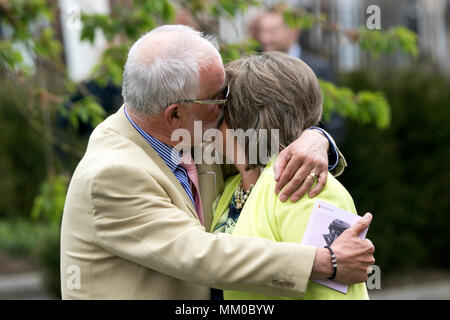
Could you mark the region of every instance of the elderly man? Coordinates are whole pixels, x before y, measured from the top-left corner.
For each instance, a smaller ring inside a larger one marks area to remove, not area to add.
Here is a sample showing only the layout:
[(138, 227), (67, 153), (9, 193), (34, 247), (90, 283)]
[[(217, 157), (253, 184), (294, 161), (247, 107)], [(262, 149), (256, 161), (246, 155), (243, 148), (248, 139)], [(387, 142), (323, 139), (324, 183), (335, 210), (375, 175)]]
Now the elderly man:
[[(61, 285), (63, 299), (210, 299), (210, 287), (217, 288), (252, 291), (273, 295), (300, 297), (304, 294), (309, 278), (326, 278), (333, 273), (330, 254), (327, 249), (319, 249), (292, 243), (276, 243), (262, 239), (217, 235), (206, 232), (211, 222), (211, 204), (220, 194), (226, 172), (220, 165), (200, 164), (197, 168), (172, 150), (179, 141), (171, 141), (172, 132), (182, 128), (193, 132), (194, 121), (201, 121), (204, 129), (216, 127), (220, 118), (225, 80), (223, 64), (216, 48), (199, 33), (182, 26), (162, 26), (145, 35), (135, 43), (130, 50), (124, 72), (123, 86), (124, 106), (98, 126), (91, 135), (86, 153), (74, 173), (69, 188), (64, 211), (61, 234)], [(313, 168), (316, 174), (323, 170), (322, 160), (311, 160), (325, 154), (329, 143), (320, 133), (310, 131), (282, 156), (279, 171), (283, 171), (284, 181), (292, 176), (288, 194), (297, 193), (300, 185)], [(358, 239), (356, 235), (370, 224), (370, 217), (336, 239), (335, 249), (339, 264), (338, 277), (343, 284), (367, 280), (366, 268), (373, 263), (373, 248), (372, 243)], [(311, 155), (306, 159), (301, 156), (304, 152), (300, 145), (308, 147)], [(309, 175), (305, 186), (300, 187), (308, 189), (312, 179)]]

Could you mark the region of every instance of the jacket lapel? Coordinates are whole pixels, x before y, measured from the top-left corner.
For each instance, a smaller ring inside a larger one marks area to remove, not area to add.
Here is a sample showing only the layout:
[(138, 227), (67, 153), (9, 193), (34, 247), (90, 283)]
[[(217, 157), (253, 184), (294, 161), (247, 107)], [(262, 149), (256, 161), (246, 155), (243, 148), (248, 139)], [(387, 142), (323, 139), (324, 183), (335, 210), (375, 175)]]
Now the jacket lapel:
[(111, 116), (111, 121), (115, 122), (114, 123), (114, 127), (118, 130), (119, 134), (125, 137), (130, 140), (141, 148), (156, 164), (171, 181), (176, 187), (179, 192), (182, 196), (186, 205), (189, 209), (191, 214), (198, 220), (199, 220), (196, 210), (192, 202), (184, 189), (179, 181), (164, 161), (160, 156), (154, 149), (139, 133), (132, 125), (126, 117), (124, 110), (124, 106), (122, 106), (115, 114)]

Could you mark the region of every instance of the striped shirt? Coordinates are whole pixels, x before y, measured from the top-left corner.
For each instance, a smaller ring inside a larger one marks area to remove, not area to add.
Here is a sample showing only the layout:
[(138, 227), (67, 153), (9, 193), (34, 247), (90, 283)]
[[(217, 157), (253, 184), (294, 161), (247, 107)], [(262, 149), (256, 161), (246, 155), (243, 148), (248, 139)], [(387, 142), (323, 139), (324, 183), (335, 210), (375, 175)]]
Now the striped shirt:
[(334, 169), (338, 165), (339, 161), (339, 154), (333, 140), (331, 139), (329, 135), (326, 131), (319, 127), (316, 127), (312, 126), (314, 127), (309, 127), (308, 130), (314, 129), (318, 130), (323, 133), (329, 142), (330, 149), (328, 154), (329, 156), (329, 160), (332, 164), (328, 164), (328, 170), (330, 171)]
[(157, 139), (153, 137), (140, 128), (129, 116), (127, 112), (125, 106), (124, 110), (127, 118), (133, 126), (139, 133), (150, 145), (156, 151), (173, 173), (184, 189), (188, 195), (195, 207), (195, 204), (189, 182), (187, 171), (180, 165), (181, 161), (181, 154), (171, 147), (163, 143)]

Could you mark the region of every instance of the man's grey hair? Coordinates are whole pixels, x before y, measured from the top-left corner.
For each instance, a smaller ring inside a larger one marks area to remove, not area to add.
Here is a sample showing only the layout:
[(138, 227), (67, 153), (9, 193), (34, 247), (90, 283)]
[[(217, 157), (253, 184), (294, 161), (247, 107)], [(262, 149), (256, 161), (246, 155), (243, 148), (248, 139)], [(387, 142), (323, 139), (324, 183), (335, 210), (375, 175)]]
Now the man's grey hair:
[(129, 51), (123, 74), (122, 94), (126, 105), (136, 111), (148, 115), (154, 115), (162, 111), (169, 105), (178, 101), (188, 99), (197, 99), (200, 91), (200, 70), (206, 68), (220, 57), (217, 42), (214, 37), (209, 36), (205, 37), (201, 32), (196, 31), (189, 27), (181, 25), (164, 25), (147, 33), (135, 42)]

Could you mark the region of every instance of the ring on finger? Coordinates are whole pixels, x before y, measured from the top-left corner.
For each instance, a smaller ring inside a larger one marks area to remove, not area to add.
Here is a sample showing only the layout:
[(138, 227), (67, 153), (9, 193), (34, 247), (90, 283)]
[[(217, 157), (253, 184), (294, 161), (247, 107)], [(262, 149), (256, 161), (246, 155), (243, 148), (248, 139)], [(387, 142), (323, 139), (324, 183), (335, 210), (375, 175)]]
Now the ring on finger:
[(312, 177), (314, 181), (315, 181), (318, 176), (318, 174), (313, 172), (312, 172), (308, 175)]

